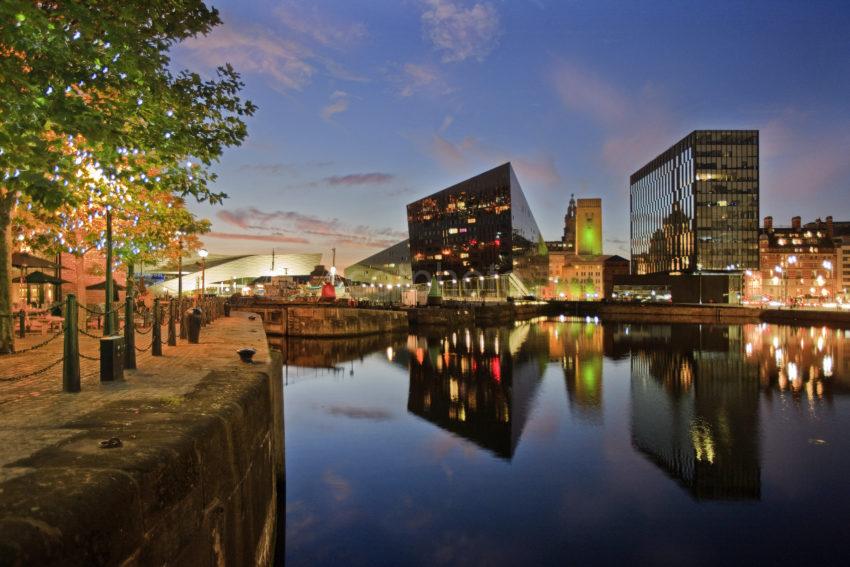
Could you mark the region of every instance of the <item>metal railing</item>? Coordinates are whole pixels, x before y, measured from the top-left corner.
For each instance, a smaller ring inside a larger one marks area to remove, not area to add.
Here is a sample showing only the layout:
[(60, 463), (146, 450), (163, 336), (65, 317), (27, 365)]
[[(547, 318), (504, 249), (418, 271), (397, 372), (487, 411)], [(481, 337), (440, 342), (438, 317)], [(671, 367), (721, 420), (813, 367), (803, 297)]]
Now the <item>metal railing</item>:
[[(68, 294), (65, 300), (37, 311), (14, 313), (0, 313), (0, 317), (19, 318), (19, 335), (25, 338), (27, 330), (27, 320), (30, 315), (53, 313), (59, 307), (64, 317), (59, 330), (41, 341), (9, 354), (0, 355), (0, 361), (44, 348), (63, 336), (63, 347), (61, 355), (38, 369), (26, 371), (16, 375), (0, 377), (0, 382), (15, 382), (43, 374), (61, 364), (63, 388), (64, 392), (77, 392), (81, 391), (80, 376), (80, 359), (101, 362), (100, 343), (105, 336), (89, 332), (88, 326), (94, 317), (115, 317), (116, 336), (123, 330), (124, 345), (122, 365), (124, 369), (137, 369), (137, 353), (151, 352), (152, 356), (163, 356), (162, 346), (177, 346), (177, 339), (187, 339), (186, 327), (188, 323), (186, 312), (193, 307), (201, 308), (202, 325), (206, 326), (224, 315), (225, 298), (216, 297), (155, 299), (152, 309), (135, 307), (133, 297), (129, 295), (124, 302), (116, 302), (103, 309), (94, 309), (78, 303), (74, 294)], [(82, 352), (80, 348), (80, 336), (98, 341), (98, 352), (94, 355)], [(146, 346), (137, 345), (136, 335), (150, 335), (150, 340)], [(162, 339), (163, 326), (167, 329), (167, 340)], [(104, 369), (101, 363), (101, 380), (104, 381)], [(80, 314), (85, 322), (79, 325)], [(141, 326), (136, 321), (137, 315), (141, 320)]]

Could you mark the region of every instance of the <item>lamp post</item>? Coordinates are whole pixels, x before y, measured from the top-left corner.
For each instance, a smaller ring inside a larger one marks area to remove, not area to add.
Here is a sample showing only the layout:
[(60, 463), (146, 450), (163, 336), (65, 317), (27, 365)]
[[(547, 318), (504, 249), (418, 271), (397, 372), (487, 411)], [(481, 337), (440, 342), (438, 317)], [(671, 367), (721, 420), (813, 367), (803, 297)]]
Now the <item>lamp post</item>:
[(201, 288), (201, 296), (203, 297), (205, 290), (205, 260), (208, 255), (208, 251), (205, 249), (199, 249), (198, 253), (201, 259), (202, 265)]
[(106, 206), (106, 255), (105, 278), (105, 307), (106, 315), (104, 323), (104, 336), (110, 336), (116, 334), (117, 330), (115, 325), (117, 319), (113, 310), (114, 284), (112, 266), (113, 255), (112, 246), (112, 221), (111, 206)]

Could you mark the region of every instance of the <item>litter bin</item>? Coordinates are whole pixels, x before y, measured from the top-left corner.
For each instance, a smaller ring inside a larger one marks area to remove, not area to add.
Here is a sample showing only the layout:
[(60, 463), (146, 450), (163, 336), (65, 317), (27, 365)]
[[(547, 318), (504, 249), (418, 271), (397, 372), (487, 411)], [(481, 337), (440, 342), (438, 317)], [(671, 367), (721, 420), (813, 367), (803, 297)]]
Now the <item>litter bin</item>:
[(190, 343), (199, 344), (199, 337), (203, 319), (203, 311), (199, 308), (192, 308), (187, 311), (188, 342)]

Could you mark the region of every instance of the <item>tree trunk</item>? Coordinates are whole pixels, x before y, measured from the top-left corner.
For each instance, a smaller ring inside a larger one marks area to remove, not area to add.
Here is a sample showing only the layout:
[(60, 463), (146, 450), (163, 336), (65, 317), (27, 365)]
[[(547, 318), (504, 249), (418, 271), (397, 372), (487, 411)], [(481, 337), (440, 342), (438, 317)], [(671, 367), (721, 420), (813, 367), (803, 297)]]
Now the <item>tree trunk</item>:
[(12, 265), (12, 242), (11, 217), (14, 200), (14, 196), (8, 193), (0, 196), (0, 354), (8, 354), (14, 352), (14, 320), (12, 316), (12, 283), (11, 279)]
[[(76, 287), (77, 303), (88, 307), (86, 284), (85, 257), (85, 254), (75, 255)], [(87, 329), (88, 312), (81, 312), (81, 316), (77, 318), (78, 328)]]

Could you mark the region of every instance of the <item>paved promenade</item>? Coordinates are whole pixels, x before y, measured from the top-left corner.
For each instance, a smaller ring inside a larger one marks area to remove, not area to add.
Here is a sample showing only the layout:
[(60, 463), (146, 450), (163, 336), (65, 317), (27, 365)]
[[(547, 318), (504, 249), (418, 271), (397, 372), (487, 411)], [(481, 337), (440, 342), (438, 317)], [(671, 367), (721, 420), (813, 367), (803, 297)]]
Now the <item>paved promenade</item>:
[[(81, 392), (72, 394), (62, 392), (61, 362), (39, 374), (21, 379), (14, 378), (46, 367), (62, 357), (63, 344), (61, 335), (40, 349), (13, 355), (0, 356), (0, 483), (27, 471), (12, 464), (45, 447), (56, 444), (78, 433), (77, 429), (65, 426), (77, 418), (117, 401), (136, 402), (141, 406), (147, 401), (178, 401), (213, 370), (224, 371), (245, 367), (234, 350), (247, 345), (256, 349), (255, 362), (264, 363), (269, 362), (269, 353), (261, 322), (247, 320), (247, 314), (240, 313), (228, 318), (220, 318), (201, 329), (201, 344), (190, 344), (180, 339), (176, 347), (162, 346), (163, 357), (153, 357), (150, 348), (152, 333), (136, 334), (137, 346), (148, 350), (137, 352), (137, 370), (125, 370), (125, 381), (111, 383), (99, 383), (99, 361), (81, 357)], [(80, 334), (80, 354), (97, 359), (98, 354), (98, 340)], [(20, 350), (48, 339), (51, 334), (30, 336), (15, 345)], [(163, 341), (167, 330), (163, 326)]]

